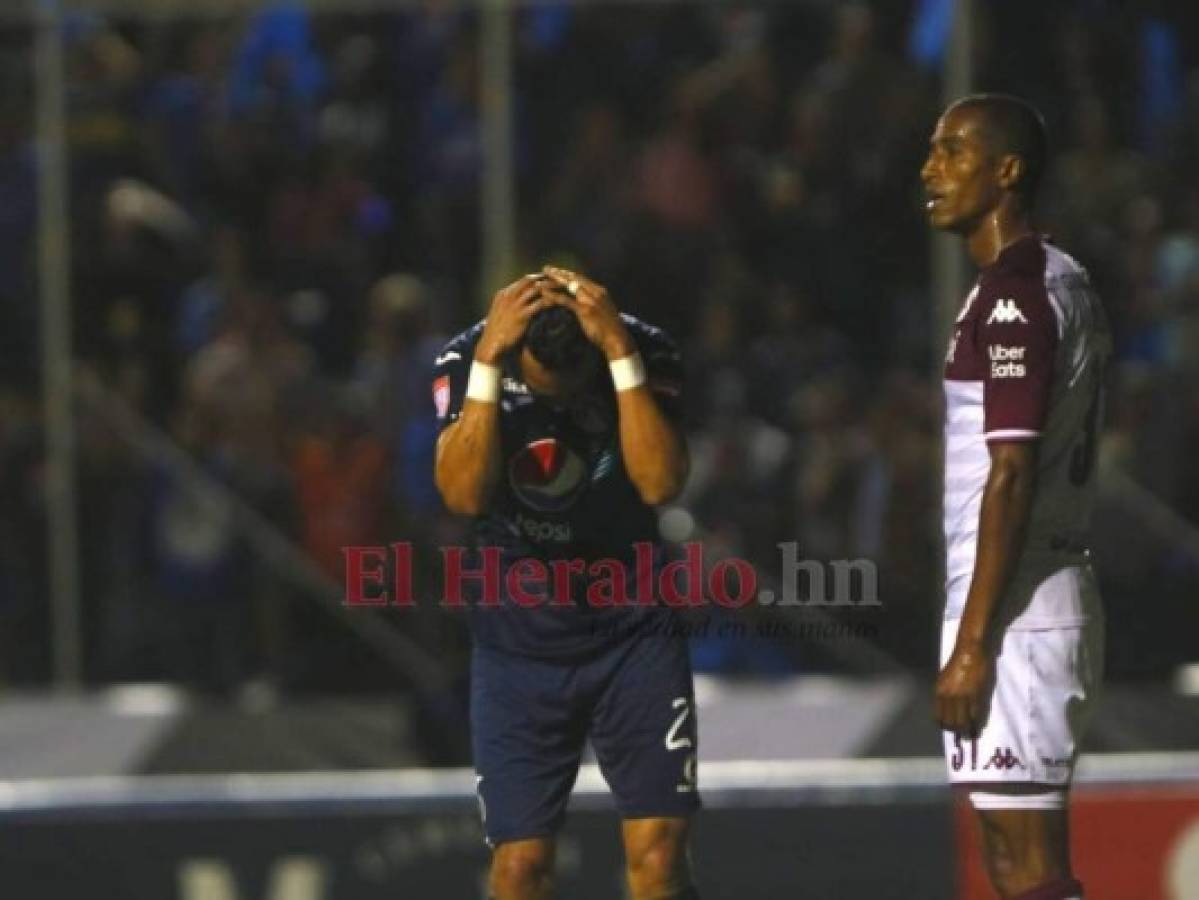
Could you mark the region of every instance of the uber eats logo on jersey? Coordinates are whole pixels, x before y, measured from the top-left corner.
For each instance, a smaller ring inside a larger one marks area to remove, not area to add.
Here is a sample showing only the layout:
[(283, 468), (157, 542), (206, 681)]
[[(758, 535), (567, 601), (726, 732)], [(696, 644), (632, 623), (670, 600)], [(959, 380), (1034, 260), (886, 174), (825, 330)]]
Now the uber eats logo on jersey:
[(1025, 347), (1012, 347), (995, 344), (988, 346), (988, 353), (991, 363), (990, 374), (992, 379), (1023, 378), (1026, 374), (1026, 367), (1023, 362), (1026, 351)]

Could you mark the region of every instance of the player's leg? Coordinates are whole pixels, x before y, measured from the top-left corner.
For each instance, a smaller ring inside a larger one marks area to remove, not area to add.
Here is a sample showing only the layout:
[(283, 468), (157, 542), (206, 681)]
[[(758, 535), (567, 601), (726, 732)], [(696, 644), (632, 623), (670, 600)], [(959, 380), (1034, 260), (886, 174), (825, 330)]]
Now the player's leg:
[(586, 734), (586, 709), (576, 692), (575, 666), (513, 655), (477, 647), (472, 655), (471, 692), (472, 741), (480, 808), (486, 839), (493, 852), (488, 881), (491, 900), (539, 900), (553, 895), (554, 837), (560, 827), (577, 773)]
[(554, 842), (552, 838), (535, 838), (523, 840), (507, 841), (497, 845), (493, 853), (488, 881), (488, 900), (548, 900), (553, 896)]
[(698, 807), (696, 769), (697, 735), (689, 654), (685, 640), (648, 636), (626, 642), (589, 666), (598, 691), (592, 719), (591, 737), (601, 769), (611, 787), (623, 820), (627, 876), (633, 900), (697, 897), (691, 882), (686, 850), (689, 817)]
[[(1072, 875), (1066, 800), (1080, 743), (1093, 708), (1102, 671), (1103, 618), (1099, 612), (1081, 627), (1006, 631), (997, 650), (993, 687), (985, 721), (976, 739), (945, 733), (945, 748), (950, 781), (971, 788), (970, 799), (980, 823), (984, 861), (993, 885), (1001, 897), (1028, 900), (1063, 900), (1082, 896), (1082, 888)], [(1088, 574), (1065, 570), (1046, 579), (1035, 590), (1065, 592), (1067, 597), (1093, 589)], [(952, 650), (956, 623), (947, 622), (942, 644), (942, 662)]]
[(631, 897), (635, 900), (684, 900), (698, 897), (691, 884), (687, 860), (687, 839), (690, 820), (680, 817), (625, 818), (622, 823), (622, 836), (626, 858), (626, 869)]
[[(1070, 863), (1068, 817), (1065, 805), (1065, 791), (1056, 789), (1042, 790), (1031, 787), (1025, 792), (976, 792), (971, 795), (980, 826), (983, 858), (993, 886), (1003, 900), (1074, 900), (1082, 897), (1082, 886), (1073, 876)], [(1016, 804), (1023, 804), (1026, 808), (1012, 808)]]

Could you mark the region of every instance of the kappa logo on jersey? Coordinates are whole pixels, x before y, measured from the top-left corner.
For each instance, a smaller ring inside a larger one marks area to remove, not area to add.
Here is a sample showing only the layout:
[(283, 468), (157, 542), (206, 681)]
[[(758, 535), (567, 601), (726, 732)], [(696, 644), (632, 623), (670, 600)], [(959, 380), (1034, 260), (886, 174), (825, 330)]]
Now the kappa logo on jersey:
[(572, 506), (588, 480), (587, 468), (577, 453), (556, 438), (546, 438), (529, 443), (512, 457), (509, 467), (509, 481), (516, 496), (528, 506), (543, 512), (560, 512)]
[(445, 417), (449, 407), (450, 399), (450, 378), (447, 374), (437, 378), (433, 383), (432, 394), (437, 416), (440, 419)]
[(1027, 320), (1013, 299), (998, 299), (986, 324), (1029, 324)]
[(1009, 771), (1017, 768), (1024, 770), (1025, 766), (1016, 754), (1009, 748), (996, 748), (992, 756), (984, 766), (984, 770), (995, 769), (1001, 771)]

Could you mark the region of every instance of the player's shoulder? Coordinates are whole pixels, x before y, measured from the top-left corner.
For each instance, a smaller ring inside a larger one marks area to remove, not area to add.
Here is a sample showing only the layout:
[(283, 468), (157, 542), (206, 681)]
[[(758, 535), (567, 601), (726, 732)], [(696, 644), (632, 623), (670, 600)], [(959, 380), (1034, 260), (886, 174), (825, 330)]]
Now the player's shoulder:
[(1086, 269), (1077, 259), (1064, 249), (1055, 243), (1051, 237), (1046, 236), (1043, 240), (1042, 244), (1045, 255), (1044, 276), (1046, 282), (1052, 282), (1059, 279), (1075, 279), (1089, 283), (1089, 274)]
[(979, 317), (985, 325), (1026, 325), (1038, 322), (1053, 323), (1056, 317), (1047, 288), (1048, 250), (1039, 235), (1031, 235), (1018, 241), (1003, 250), (994, 263), (982, 270), (979, 276), (977, 306)]
[(678, 342), (664, 329), (626, 313), (621, 312), (621, 318), (626, 328), (644, 357), (668, 357), (676, 360), (681, 358)]
[(457, 363), (467, 363), (473, 358), (475, 348), (481, 336), (485, 324), (485, 320), (476, 323), (453, 337), (442, 346), (434, 362), (435, 366), (440, 368)]
[(685, 379), (682, 355), (677, 342), (665, 329), (643, 321), (627, 313), (621, 313), (621, 318), (634, 341), (647, 369), (651, 389), (655, 394), (671, 403), (668, 408), (677, 412), (677, 402), (682, 392)]

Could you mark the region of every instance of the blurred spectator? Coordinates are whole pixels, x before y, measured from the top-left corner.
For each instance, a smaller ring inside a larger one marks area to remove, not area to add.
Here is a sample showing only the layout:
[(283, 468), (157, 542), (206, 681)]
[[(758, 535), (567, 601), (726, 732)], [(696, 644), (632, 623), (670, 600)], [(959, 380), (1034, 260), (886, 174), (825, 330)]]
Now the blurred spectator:
[[(441, 3), (317, 16), (292, 3), (268, 3), (249, 17), (167, 23), (73, 15), (68, 29), (73, 274), (77, 355), (124, 411), (172, 434), (203, 468), (339, 579), (341, 544), (413, 539), (429, 570), (459, 524), (441, 513), (431, 481), (433, 439), (427, 370), (442, 338), (479, 317), (481, 171), (485, 162), (478, 12)], [(715, 545), (773, 566), (779, 540), (794, 537), (811, 556), (877, 558), (888, 595), (883, 642), (904, 661), (928, 666), (927, 616), (935, 614), (937, 372), (926, 238), (917, 177), (940, 87), (930, 78), (945, 35), (932, 4), (853, 2), (718, 7), (685, 3), (522, 9), (514, 23), (518, 253), (532, 265), (559, 255), (602, 277), (622, 307), (677, 334), (686, 349), (693, 478), (682, 504)], [(1129, 7), (1017, 3), (980, 6), (978, 86), (1028, 94), (1043, 108), (1061, 147), (1048, 178), (1043, 221), (1091, 271), (1112, 312), (1120, 355), (1106, 456), (1197, 522), (1199, 483), (1187, 462), (1199, 446), (1194, 403), (1199, 353), (1199, 192), (1189, 188), (1199, 157), (1199, 74), (1171, 22)], [(91, 677), (173, 676), (223, 691), (261, 669), (319, 672), (324, 645), (280, 624), (290, 589), (268, 560), (249, 561), (242, 525), (218, 495), (144, 455), (93, 409), (79, 422)], [(43, 455), (36, 397), (35, 167), (28, 102), (29, 41), (0, 36), (0, 70), (14, 87), (0, 102), (0, 491), (0, 678), (44, 679), (48, 661), (40, 484)], [(1113, 609), (1148, 570), (1141, 558), (1112, 573)], [(406, 626), (426, 641), (451, 640), (425, 622)], [(1131, 84), (1152, 95), (1144, 119)], [(917, 56), (904, 56), (918, 17)], [(301, 659), (280, 663), (293, 637)]]
[(342, 394), (332, 398), (327, 407), (317, 413), (310, 429), (298, 439), (292, 461), (302, 518), (302, 541), (307, 552), (332, 578), (341, 579), (344, 574), (344, 547), (379, 546), (385, 543), (382, 516), (385, 507), (387, 466), (386, 448), (369, 430), (364, 409), (356, 408), (349, 396)]
[(250, 21), (242, 43), (236, 50), (229, 87), (230, 112), (235, 116), (250, 118), (282, 129), (292, 140), (309, 137), (314, 122), (316, 102), (326, 83), (325, 65), (312, 44), (309, 15), (298, 6), (290, 3), (275, 3)]
[(164, 70), (159, 78), (149, 80), (143, 105), (142, 139), (146, 150), (148, 168), (157, 182), (195, 210), (205, 210), (209, 204), (204, 192), (209, 185), (212, 147), (212, 132), (228, 111), (223, 95), (225, 32), (218, 27), (206, 26), (173, 35), (163, 55), (162, 64)]
[(1128, 206), (1147, 185), (1148, 172), (1146, 162), (1133, 151), (1118, 145), (1112, 132), (1109, 109), (1098, 96), (1088, 95), (1071, 106), (1069, 147), (1057, 156), (1048, 177), (1046, 206), (1051, 209), (1050, 222), (1065, 246), (1071, 247), (1074, 253), (1099, 260), (1118, 260), (1119, 225), (1124, 221)]
[(626, 124), (616, 108), (600, 101), (584, 107), (574, 115), (573, 127), (569, 128), (569, 145), (540, 205), (541, 245), (555, 251), (564, 246), (569, 247), (599, 271), (614, 272), (626, 252), (634, 195), (630, 150), (625, 132)]
[[(249, 606), (245, 573), (246, 551), (234, 526), (234, 510), (226, 499), (179, 472), (163, 468), (156, 473), (152, 485), (152, 527), (157, 590), (167, 606), (164, 622), (170, 635), (164, 660), (173, 676), (191, 687), (224, 693), (237, 685), (243, 672)], [(229, 457), (221, 454), (211, 425), (197, 412), (186, 410), (181, 413), (172, 434), (209, 474), (225, 483), (229, 478)]]
[(387, 446), (393, 467), (392, 494), (398, 506), (399, 521), (412, 527), (436, 514), (441, 505), (430, 478), (437, 430), (430, 393), (431, 375), (436, 354), (447, 338), (433, 330), (430, 289), (414, 275), (392, 274), (375, 283), (369, 295), (370, 317), (355, 375), (356, 387), (363, 393), (374, 429)]

